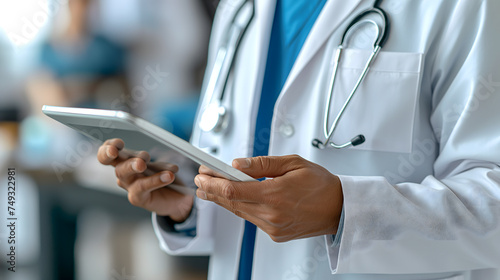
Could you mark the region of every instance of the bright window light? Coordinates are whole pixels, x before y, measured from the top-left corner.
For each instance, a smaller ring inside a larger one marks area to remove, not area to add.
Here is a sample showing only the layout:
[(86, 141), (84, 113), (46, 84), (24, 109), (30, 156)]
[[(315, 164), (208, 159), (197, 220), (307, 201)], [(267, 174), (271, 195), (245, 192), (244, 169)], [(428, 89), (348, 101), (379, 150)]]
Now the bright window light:
[(9, 39), (15, 46), (19, 46), (29, 44), (36, 38), (40, 31), (54, 16), (62, 7), (67, 5), (68, 0), (0, 0), (0, 27)]

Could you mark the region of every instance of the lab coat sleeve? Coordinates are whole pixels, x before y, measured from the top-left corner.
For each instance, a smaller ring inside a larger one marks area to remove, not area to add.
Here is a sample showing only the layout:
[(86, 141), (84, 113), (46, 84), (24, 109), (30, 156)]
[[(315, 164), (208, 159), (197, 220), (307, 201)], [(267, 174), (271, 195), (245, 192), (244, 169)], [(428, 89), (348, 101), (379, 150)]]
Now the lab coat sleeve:
[(427, 60), (425, 75), (432, 75), (432, 112), (429, 119), (439, 146), (439, 154), (434, 163), (434, 172), (420, 182), (392, 184), (382, 176), (340, 176), (344, 195), (345, 221), (340, 246), (333, 246), (331, 238), (326, 239), (332, 273), (408, 274), (450, 272), (499, 267), (500, 261), (500, 64), (499, 56), (500, 40), (497, 28), (500, 24), (500, 1), (460, 1), (450, 18), (440, 40), (434, 47), (436, 52), (433, 61)]
[(159, 240), (161, 248), (166, 252), (172, 255), (188, 255), (192, 256), (201, 255), (210, 255), (213, 249), (213, 232), (212, 219), (213, 205), (210, 203), (196, 198), (195, 208), (196, 206), (196, 234), (194, 237), (188, 236), (186, 234), (177, 232), (170, 230), (166, 230), (165, 226), (162, 226), (162, 218), (153, 213), (152, 217), (154, 230)]

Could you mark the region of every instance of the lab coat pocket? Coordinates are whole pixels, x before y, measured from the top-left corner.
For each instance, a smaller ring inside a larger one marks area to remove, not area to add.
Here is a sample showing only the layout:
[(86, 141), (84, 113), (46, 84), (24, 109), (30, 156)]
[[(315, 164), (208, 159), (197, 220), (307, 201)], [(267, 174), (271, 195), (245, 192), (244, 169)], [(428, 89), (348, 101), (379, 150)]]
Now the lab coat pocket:
[[(334, 133), (333, 141), (337, 143), (344, 143), (360, 133), (366, 137), (365, 143), (352, 148), (366, 150), (406, 153), (411, 153), (413, 130), (418, 101), (423, 59), (423, 54), (418, 53), (382, 52), (376, 57), (365, 78), (353, 96), (342, 116)], [(336, 77), (330, 112), (330, 123), (336, 117), (352, 90), (363, 70), (370, 54), (371, 50), (344, 49)]]

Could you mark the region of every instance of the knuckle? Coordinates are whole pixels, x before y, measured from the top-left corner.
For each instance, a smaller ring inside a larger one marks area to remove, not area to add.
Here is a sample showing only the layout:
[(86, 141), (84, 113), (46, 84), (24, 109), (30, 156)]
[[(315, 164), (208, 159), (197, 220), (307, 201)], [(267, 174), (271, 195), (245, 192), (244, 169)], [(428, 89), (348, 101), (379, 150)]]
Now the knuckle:
[(300, 160), (303, 158), (299, 155), (297, 154), (294, 154), (290, 155), (291, 158), (296, 160)]
[(139, 207), (143, 206), (144, 203), (140, 196), (134, 192), (129, 192), (128, 195), (128, 199), (131, 205)]
[(304, 159), (299, 155), (295, 154), (294, 154), (290, 156), (291, 161), (296, 164), (298, 164), (302, 162), (303, 162)]
[(147, 192), (149, 188), (150, 183), (147, 182), (150, 180), (144, 179), (137, 179), (135, 182), (134, 187), (135, 191), (140, 194)]
[(261, 156), (257, 156), (259, 157), (256, 157), (257, 164), (259, 165), (262, 170), (264, 170), (268, 169), (270, 164), (269, 159), (268, 157)]
[(289, 169), (295, 169), (303, 167), (305, 162), (303, 158), (300, 156), (296, 154), (292, 154), (294, 155), (290, 155), (286, 158), (288, 159), (288, 164), (287, 164)]
[(269, 216), (268, 219), (267, 219), (270, 224), (276, 227), (276, 226), (280, 226), (283, 222), (280, 216), (276, 215), (277, 214), (273, 214)]
[(235, 198), (236, 192), (234, 186), (229, 183), (227, 183), (222, 186), (222, 196), (227, 199), (229, 200), (233, 200)]

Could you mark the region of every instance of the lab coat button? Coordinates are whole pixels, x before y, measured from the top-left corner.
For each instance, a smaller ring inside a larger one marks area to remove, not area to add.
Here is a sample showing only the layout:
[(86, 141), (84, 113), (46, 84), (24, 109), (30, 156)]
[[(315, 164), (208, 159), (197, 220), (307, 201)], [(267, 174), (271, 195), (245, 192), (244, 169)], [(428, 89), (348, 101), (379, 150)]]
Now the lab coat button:
[(282, 124), (279, 128), (279, 132), (285, 137), (289, 138), (290, 137), (294, 134), (294, 127), (290, 124)]

